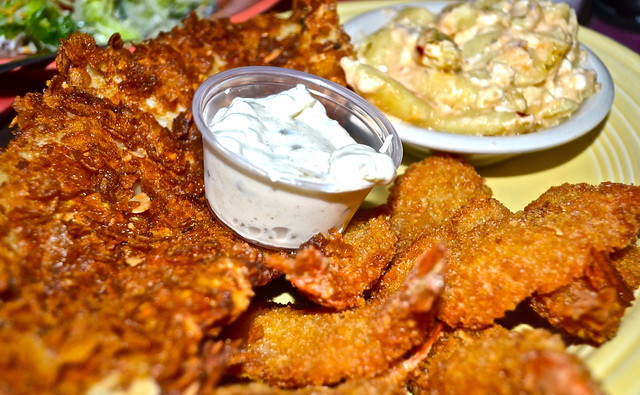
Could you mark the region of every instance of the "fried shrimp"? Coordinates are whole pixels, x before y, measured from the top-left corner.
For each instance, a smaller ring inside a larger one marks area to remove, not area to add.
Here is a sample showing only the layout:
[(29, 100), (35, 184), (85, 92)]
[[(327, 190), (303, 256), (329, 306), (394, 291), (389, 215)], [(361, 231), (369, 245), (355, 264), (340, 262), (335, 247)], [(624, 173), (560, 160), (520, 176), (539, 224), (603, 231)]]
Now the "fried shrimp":
[(628, 287), (635, 290), (640, 287), (640, 247), (636, 245), (633, 245), (612, 255), (612, 261), (617, 271), (621, 275)]
[(457, 210), (477, 200), (490, 197), (492, 192), (483, 179), (472, 167), (462, 160), (451, 157), (438, 155), (428, 157), (419, 162), (411, 164), (404, 173), (397, 178), (392, 187), (387, 204), (391, 213), (391, 223), (397, 235), (396, 256), (392, 263), (373, 289), (373, 297), (382, 297), (395, 292), (401, 287), (413, 266), (413, 262), (427, 249), (431, 248), (442, 240), (439, 229), (450, 220)]
[(284, 395), (288, 394), (307, 395), (338, 395), (342, 394), (359, 395), (381, 394), (396, 395), (407, 395), (407, 380), (420, 365), (422, 361), (426, 358), (434, 343), (438, 338), (442, 329), (442, 324), (436, 323), (430, 333), (427, 339), (415, 352), (380, 375), (372, 378), (347, 380), (334, 386), (319, 386), (313, 385), (292, 389), (287, 389), (271, 386), (265, 383), (254, 382), (222, 386), (215, 391), (216, 395), (249, 395), (253, 394), (268, 395)]
[(390, 226), (386, 213), (379, 214), (380, 208), (358, 212), (343, 234), (334, 230), (326, 234), (318, 234), (300, 248), (293, 257), (272, 256), (268, 261), (269, 265), (285, 273), (286, 277), (294, 286), (317, 304), (340, 310), (365, 304), (364, 293), (380, 278), (381, 274), (393, 257), (396, 237)]
[(290, 306), (263, 306), (256, 308), (229, 328), (228, 333), (232, 339), (240, 338), (246, 342), (239, 352), (231, 358), (232, 368), (241, 377), (265, 382), (274, 386), (285, 387), (301, 387), (311, 385), (331, 385), (346, 379), (371, 378), (381, 374), (402, 359), (405, 354), (424, 342), (434, 322), (431, 308), (443, 285), (439, 274), (445, 258), (444, 252), (438, 247), (424, 253), (415, 263), (414, 270), (399, 291), (385, 299), (370, 299), (363, 307), (337, 312), (329, 312), (320, 308), (300, 309)]
[[(568, 332), (608, 337), (615, 329), (598, 325), (605, 319), (617, 319), (640, 280), (639, 251), (634, 245), (640, 224), (640, 187), (609, 183), (596, 186), (566, 185), (552, 189), (519, 213), (512, 213), (491, 196), (491, 191), (470, 165), (452, 157), (434, 156), (409, 166), (392, 189), (388, 204), (358, 214), (343, 234), (329, 231), (313, 238), (297, 252), (273, 250), (250, 244), (222, 225), (210, 211), (204, 192), (202, 138), (192, 120), (191, 103), (195, 89), (213, 73), (237, 66), (267, 65), (299, 69), (344, 84), (339, 59), (353, 54), (349, 38), (339, 25), (335, 0), (296, 0), (290, 13), (265, 14), (236, 25), (225, 19), (199, 19), (194, 13), (180, 26), (149, 41), (126, 46), (116, 34), (106, 47), (98, 47), (88, 35), (75, 34), (61, 44), (57, 61), (58, 72), (43, 91), (16, 99), (15, 137), (0, 154), (0, 394), (69, 394), (103, 393), (202, 394), (219, 392), (264, 393), (403, 393), (410, 374), (429, 355), (429, 372), (414, 381), (417, 390), (425, 379), (436, 389), (458, 379), (457, 366), (469, 377), (458, 388), (487, 380), (500, 371), (515, 372), (509, 388), (541, 389), (560, 384), (578, 393), (595, 393), (583, 368), (565, 354), (558, 339), (541, 332), (455, 332), (429, 352), (440, 331), (459, 326), (484, 329), (523, 300), (585, 295), (589, 307), (582, 316), (598, 318), (575, 330), (582, 323), (563, 319), (578, 308), (575, 298), (567, 308), (546, 303), (546, 317)], [(305, 303), (282, 306), (266, 300), (284, 290)], [(477, 373), (486, 360), (487, 376)], [(560, 368), (557, 376), (547, 366)]]
[(597, 186), (584, 184), (564, 185), (550, 189), (520, 212), (488, 220), (476, 226), (449, 234), (445, 242), (452, 255), (445, 271), (445, 290), (440, 300), (438, 317), (452, 327), (480, 328), (491, 324), (526, 298), (534, 294), (545, 294), (567, 285), (584, 274), (592, 259), (593, 254), (610, 254), (634, 244), (640, 227), (640, 187), (613, 183), (603, 183)]
[(505, 394), (521, 393), (536, 394), (599, 394), (603, 393), (579, 359), (567, 351), (560, 337), (541, 329), (517, 331), (509, 331), (501, 327), (496, 326), (479, 332), (459, 330), (443, 334), (433, 347), (429, 356), (424, 361), (410, 385), (413, 394), (465, 394), (470, 393)]
[[(640, 287), (640, 250), (636, 245), (632, 244), (624, 248), (618, 248), (611, 251), (592, 251), (590, 260), (583, 274), (571, 283), (552, 292), (533, 296), (530, 303), (534, 310), (555, 327), (564, 333), (591, 343), (600, 344), (612, 338), (616, 333), (626, 309), (634, 299), (634, 291)], [(550, 201), (562, 201), (568, 198), (562, 196), (566, 191), (560, 189), (557, 193), (550, 193)], [(535, 209), (542, 209), (537, 204)]]
[(423, 233), (439, 227), (449, 219), (457, 209), (476, 199), (490, 197), (492, 192), (483, 179), (470, 165), (461, 160), (444, 156), (433, 156), (410, 165), (403, 175), (399, 176), (392, 187), (389, 199), (392, 226), (398, 237), (397, 251), (401, 252), (408, 247)]
[(617, 269), (621, 265), (629, 261), (633, 263), (631, 267), (640, 267), (640, 262), (633, 253), (636, 247), (626, 249), (615, 258), (601, 252), (592, 252), (592, 261), (587, 267), (583, 276), (575, 280), (571, 283), (548, 294), (534, 296), (531, 300), (531, 305), (536, 312), (565, 333), (593, 343), (600, 344), (614, 336), (619, 326), (626, 308), (630, 306), (634, 298), (633, 291), (637, 286), (631, 287)]

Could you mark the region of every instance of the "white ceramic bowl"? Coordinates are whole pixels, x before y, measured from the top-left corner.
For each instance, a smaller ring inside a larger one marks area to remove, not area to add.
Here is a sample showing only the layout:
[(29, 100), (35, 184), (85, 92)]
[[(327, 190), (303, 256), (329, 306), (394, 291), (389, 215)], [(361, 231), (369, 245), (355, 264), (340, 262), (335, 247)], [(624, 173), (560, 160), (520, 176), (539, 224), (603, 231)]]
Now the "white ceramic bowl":
[[(588, 133), (604, 120), (612, 106), (614, 94), (614, 86), (610, 73), (600, 59), (588, 48), (583, 46), (588, 52), (587, 68), (595, 70), (601, 87), (595, 94), (582, 103), (579, 109), (567, 120), (556, 126), (526, 134), (509, 136), (484, 136), (462, 135), (422, 128), (402, 121), (389, 116), (408, 151), (419, 154), (428, 154), (434, 152), (445, 152), (459, 154), (471, 163), (477, 166), (489, 165), (509, 158), (516, 155), (544, 150), (570, 142)], [(436, 14), (450, 2), (423, 2), (421, 3), (401, 3), (372, 10), (349, 19), (343, 26), (355, 44), (376, 31), (394, 18), (398, 9), (410, 6), (424, 7)]]
[(325, 79), (303, 72), (281, 68), (256, 66), (236, 68), (218, 73), (206, 80), (195, 93), (192, 107), (195, 122), (203, 136), (206, 197), (213, 211), (221, 221), (245, 239), (264, 246), (289, 249), (296, 248), (316, 234), (334, 228), (343, 229), (376, 183), (363, 180), (349, 189), (336, 189), (336, 183), (284, 176), (274, 180), (269, 174), (268, 170), (255, 165), (244, 157), (227, 149), (208, 127), (218, 109), (229, 106), (235, 97), (259, 98), (282, 92), (301, 84), (325, 107), (328, 116), (342, 125), (356, 142), (368, 145), (378, 151), (385, 145), (385, 141), (391, 136), (391, 143), (384, 152), (389, 156), (397, 170), (403, 155), (402, 144), (392, 125), (384, 115), (371, 104), (348, 89)]

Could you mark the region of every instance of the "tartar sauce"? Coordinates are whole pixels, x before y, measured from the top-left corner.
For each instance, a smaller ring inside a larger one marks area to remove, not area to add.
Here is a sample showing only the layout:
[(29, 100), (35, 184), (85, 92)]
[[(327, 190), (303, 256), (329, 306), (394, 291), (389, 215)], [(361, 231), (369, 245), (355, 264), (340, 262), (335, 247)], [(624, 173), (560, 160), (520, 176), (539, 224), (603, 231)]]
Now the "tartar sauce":
[(297, 178), (309, 181), (335, 184), (334, 191), (344, 191), (353, 190), (365, 184), (383, 184), (391, 182), (397, 173), (391, 157), (384, 153), (391, 141), (385, 142), (379, 152), (367, 145), (357, 143), (338, 122), (328, 117), (324, 106), (310, 94), (304, 85), (300, 84), (295, 87), (283, 92), (262, 98), (235, 98), (229, 106), (219, 109), (210, 122), (209, 128), (221, 145), (244, 158), (253, 165), (267, 172), (272, 182), (287, 178)]

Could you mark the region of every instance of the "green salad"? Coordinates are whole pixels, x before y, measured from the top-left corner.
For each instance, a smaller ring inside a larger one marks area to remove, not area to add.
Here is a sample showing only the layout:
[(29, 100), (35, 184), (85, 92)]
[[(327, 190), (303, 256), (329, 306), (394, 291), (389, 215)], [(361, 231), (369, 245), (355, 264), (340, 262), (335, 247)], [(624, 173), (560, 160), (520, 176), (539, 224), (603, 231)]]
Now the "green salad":
[(0, 53), (27, 54), (55, 51), (61, 39), (76, 31), (85, 32), (93, 36), (99, 45), (105, 45), (112, 33), (119, 32), (125, 41), (133, 41), (155, 36), (159, 32), (171, 29), (193, 10), (202, 15), (209, 15), (215, 10), (217, 1), (211, 0), (3, 0), (0, 5)]

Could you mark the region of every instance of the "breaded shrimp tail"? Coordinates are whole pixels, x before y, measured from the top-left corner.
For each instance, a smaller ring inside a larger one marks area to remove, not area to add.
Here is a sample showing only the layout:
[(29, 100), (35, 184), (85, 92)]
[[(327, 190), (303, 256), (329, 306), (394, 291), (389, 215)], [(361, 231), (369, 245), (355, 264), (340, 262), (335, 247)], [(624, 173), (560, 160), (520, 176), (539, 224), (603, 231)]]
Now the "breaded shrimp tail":
[(552, 188), (519, 213), (499, 217), (458, 233), (446, 242), (452, 256), (445, 271), (445, 290), (439, 306), (438, 317), (451, 326), (457, 327), (480, 328), (491, 324), (526, 298), (535, 294), (545, 294), (567, 285), (584, 274), (593, 260), (593, 254), (612, 254), (635, 243), (640, 226), (640, 187), (621, 184), (603, 183), (597, 186), (582, 184), (571, 185), (567, 184)]
[(215, 395), (335, 395), (369, 395), (374, 394), (397, 395), (407, 395), (407, 383), (409, 379), (428, 355), (433, 345), (438, 339), (442, 330), (442, 323), (436, 323), (430, 333), (426, 341), (421, 345), (405, 359), (399, 362), (383, 373), (372, 378), (359, 378), (347, 380), (333, 386), (325, 386), (311, 385), (292, 389), (282, 388), (259, 382), (244, 383), (222, 386), (215, 390)]
[(238, 323), (230, 327), (228, 333), (235, 338), (242, 338), (246, 343), (231, 360), (234, 369), (240, 377), (266, 382), (271, 385), (282, 387), (298, 387), (312, 385), (331, 385), (346, 379), (370, 378), (379, 375), (401, 360), (405, 354), (424, 342), (434, 322), (432, 308), (443, 286), (440, 273), (446, 257), (444, 251), (439, 246), (426, 252), (415, 261), (414, 270), (400, 290), (386, 299), (371, 299), (363, 307), (333, 313), (319, 308), (299, 309), (288, 306), (263, 306), (255, 309), (247, 316), (239, 319)]
[(395, 250), (396, 235), (392, 230), (385, 209), (360, 210), (342, 235), (336, 230), (314, 236), (310, 241), (301, 246), (293, 257), (272, 256), (267, 262), (270, 266), (282, 271), (294, 286), (312, 300), (320, 305), (339, 310), (360, 306), (365, 303), (364, 294), (380, 276), (393, 257)]
[(413, 394), (421, 395), (426, 394), (452, 395), (457, 394), (535, 394), (558, 395), (565, 394), (588, 395), (599, 395), (603, 393), (586, 368), (582, 365), (577, 357), (567, 351), (560, 337), (541, 329), (511, 331), (495, 326), (479, 332), (459, 330), (444, 333), (432, 349), (430, 354), (418, 371), (410, 386)]
[(633, 291), (639, 286), (618, 270), (622, 267), (640, 268), (640, 257), (637, 246), (631, 246), (611, 256), (601, 252), (593, 252), (592, 261), (587, 267), (583, 276), (575, 280), (571, 283), (550, 293), (534, 296), (530, 302), (534, 310), (550, 323), (565, 333), (592, 343), (600, 344), (613, 337), (618, 329), (626, 308), (630, 306), (634, 298)]

